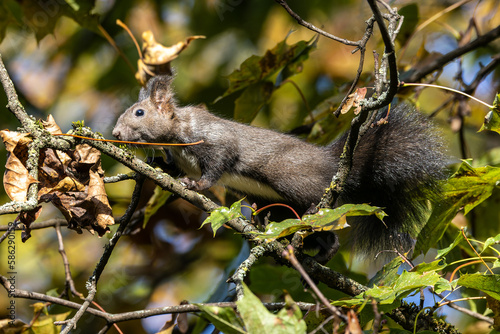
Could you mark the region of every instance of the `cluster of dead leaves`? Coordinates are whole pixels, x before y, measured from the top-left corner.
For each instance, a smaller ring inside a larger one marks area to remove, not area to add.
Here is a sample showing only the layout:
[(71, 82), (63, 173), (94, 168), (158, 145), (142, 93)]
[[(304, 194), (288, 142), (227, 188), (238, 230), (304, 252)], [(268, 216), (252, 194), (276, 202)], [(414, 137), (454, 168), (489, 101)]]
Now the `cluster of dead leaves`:
[[(112, 212), (105, 192), (103, 179), (104, 173), (101, 167), (100, 152), (86, 144), (77, 145), (75, 149), (64, 152), (47, 148), (40, 151), (38, 174), (38, 181), (29, 174), (25, 164), (28, 158), (28, 147), (32, 140), (29, 134), (2, 130), (0, 134), (9, 154), (3, 181), (5, 190), (11, 200), (22, 202), (27, 200), (27, 192), (30, 185), (34, 183), (39, 183), (38, 198), (39, 202), (50, 202), (60, 210), (68, 222), (68, 227), (74, 229), (80, 233), (82, 229), (86, 229), (101, 236), (109, 230), (108, 226), (114, 223)], [(23, 236), (23, 242), (30, 237), (29, 228), (30, 224), (38, 218), (41, 212), (41, 206), (30, 211), (21, 213), (18, 217), (19, 221), (26, 225), (26, 232)], [(44, 126), (51, 134), (59, 134), (63, 133), (50, 115), (46, 122), (42, 122)]]

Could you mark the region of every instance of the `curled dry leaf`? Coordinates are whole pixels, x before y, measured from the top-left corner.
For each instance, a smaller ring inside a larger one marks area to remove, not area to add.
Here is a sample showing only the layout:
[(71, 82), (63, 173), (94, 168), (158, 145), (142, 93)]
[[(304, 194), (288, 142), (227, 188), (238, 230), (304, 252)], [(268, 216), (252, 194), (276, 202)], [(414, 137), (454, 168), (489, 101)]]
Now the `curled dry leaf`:
[[(38, 174), (38, 181), (29, 175), (26, 165), (29, 144), (32, 141), (28, 134), (3, 130), (0, 134), (9, 153), (4, 178), (4, 185), (7, 195), (14, 201), (26, 201), (28, 188), (34, 182), (39, 182), (38, 201), (43, 202), (51, 202), (60, 210), (68, 222), (69, 227), (78, 231), (86, 229), (92, 233), (96, 232), (101, 236), (109, 230), (108, 226), (114, 223), (111, 210), (104, 187), (104, 173), (101, 167), (100, 152), (86, 144), (77, 145), (75, 149), (64, 152), (51, 149), (44, 149), (40, 151)], [(30, 234), (29, 225), (38, 218), (42, 207), (38, 207), (31, 211), (22, 213), (17, 217), (26, 227), (26, 233), (22, 240), (29, 238)], [(51, 134), (62, 133), (60, 129), (50, 115), (47, 120), (42, 123)]]
[(356, 116), (360, 112), (361, 108), (360, 101), (363, 100), (367, 92), (367, 88), (363, 87), (364, 88), (359, 88), (353, 93), (348, 96), (348, 98), (345, 103), (341, 110), (341, 114), (346, 114), (350, 109), (354, 107), (355, 108), (354, 112)]
[(52, 115), (48, 115), (47, 120), (45, 121), (42, 120), (42, 124), (47, 131), (52, 134), (62, 134), (62, 132), (60, 128), (56, 123)]
[(166, 47), (156, 41), (152, 32), (150, 31), (146, 31), (142, 34), (143, 44), (142, 51), (143, 55), (141, 59), (138, 60), (138, 70), (136, 74), (136, 79), (143, 85), (145, 85), (148, 79), (153, 76), (161, 74), (172, 74), (170, 62), (178, 56), (193, 40), (205, 38), (205, 36), (193, 36), (189, 37), (183, 42), (179, 42), (169, 47)]
[(26, 165), (28, 144), (32, 141), (28, 133), (20, 133), (7, 130), (0, 131), (0, 135), (5, 145), (8, 155), (3, 181), (5, 191), (11, 200), (22, 202), (27, 200), (27, 188), (33, 183), (38, 182), (28, 172), (25, 166)]

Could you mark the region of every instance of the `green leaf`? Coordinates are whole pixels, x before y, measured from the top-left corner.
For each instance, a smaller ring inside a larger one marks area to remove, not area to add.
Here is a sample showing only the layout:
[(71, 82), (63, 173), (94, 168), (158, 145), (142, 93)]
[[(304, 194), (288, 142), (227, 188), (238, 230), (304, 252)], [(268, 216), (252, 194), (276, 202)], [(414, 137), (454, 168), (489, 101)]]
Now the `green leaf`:
[(500, 275), (485, 275), (477, 273), (475, 274), (466, 274), (461, 276), (458, 280), (457, 284), (465, 287), (479, 290), (500, 301)]
[(143, 228), (145, 228), (150, 219), (166, 202), (172, 193), (164, 190), (161, 187), (157, 186), (156, 187), (153, 194), (148, 201), (145, 210), (144, 217)]
[(63, 326), (57, 326), (53, 323), (57, 321), (64, 321), (71, 314), (71, 310), (67, 312), (58, 314), (42, 315), (40, 316), (32, 323), (31, 328), (32, 332), (36, 334), (55, 333), (59, 333), (62, 327)]
[(258, 112), (268, 101), (272, 94), (274, 90), (274, 86), (272, 82), (268, 81), (260, 81), (246, 88), (243, 92), (235, 101), (234, 117), (237, 121), (241, 122), (248, 123), (253, 119)]
[(378, 285), (391, 285), (396, 278), (397, 280), (398, 274), (398, 270), (400, 266), (403, 262), (402, 258), (398, 256), (388, 263), (380, 270), (377, 273), (369, 282), (369, 286)]
[(200, 308), (202, 312), (202, 316), (215, 326), (218, 330), (224, 333), (233, 334), (241, 334), (246, 332), (243, 328), (241, 321), (234, 310), (230, 307), (226, 307), (206, 306), (202, 304), (195, 304)]
[(416, 290), (422, 287), (433, 286), (437, 283), (440, 277), (437, 273), (433, 271), (426, 273), (422, 274), (417, 272), (409, 272), (403, 271), (400, 277), (396, 282), (393, 288), (398, 296), (402, 294)]
[(464, 240), (463, 232), (459, 231), (455, 239), (452, 244), (448, 247), (444, 249), (438, 250), (437, 253), (436, 259), (439, 259), (444, 257), (462, 241)]
[(459, 210), (463, 209), (465, 215), (476, 206), (491, 196), (493, 190), (497, 187), (500, 180), (500, 168), (488, 166), (475, 168), (472, 167), (469, 161), (463, 161), (458, 170), (443, 186), (442, 198), (434, 207), (432, 214), (427, 223), (418, 236), (417, 243), (415, 249), (415, 254), (424, 253), (436, 245), (443, 235), (446, 229)]
[(351, 216), (360, 216), (375, 215), (382, 220), (386, 215), (381, 208), (368, 205), (369, 204), (346, 204), (334, 209), (320, 209), (318, 213), (304, 216), (302, 220), (296, 219), (288, 219), (281, 222), (272, 222), (266, 226), (265, 232), (255, 232), (255, 239), (265, 239), (272, 240), (287, 236), (301, 230), (310, 231), (335, 230), (343, 229), (348, 226), (345, 221), (345, 218)]
[(419, 264), (413, 268), (412, 268), (411, 272), (413, 272), (423, 274), (431, 272), (437, 272), (442, 270), (448, 266), (444, 260), (437, 260), (430, 263), (426, 263), (424, 262)]
[(231, 220), (236, 218), (243, 217), (241, 210), (241, 203), (243, 199), (233, 203), (230, 208), (225, 207), (221, 207), (211, 212), (209, 217), (207, 217), (200, 227), (202, 227), (207, 224), (211, 225), (214, 235), (214, 237), (219, 228), (226, 223)]
[(367, 298), (373, 298), (381, 305), (385, 305), (384, 312), (387, 312), (399, 306), (402, 299), (411, 293), (416, 291), (423, 287), (434, 286), (440, 279), (440, 275), (433, 271), (425, 273), (411, 272), (404, 271), (396, 280), (394, 280), (392, 286), (376, 286), (353, 298), (337, 301), (331, 304), (339, 306), (353, 306), (365, 304)]
[(416, 2), (408, 5), (401, 8), (398, 12), (401, 16), (404, 16), (404, 20), (401, 29), (397, 35), (396, 39), (401, 45), (405, 45), (405, 44), (408, 39), (414, 32), (416, 27), (419, 22), (419, 8)]
[(234, 71), (228, 76), (229, 82), (229, 87), (223, 95), (216, 100), (227, 96), (233, 93), (248, 87), (258, 82), (266, 81), (274, 74), (287, 65), (287, 72), (286, 76), (300, 72), (302, 63), (308, 56), (309, 52), (315, 48), (316, 44), (316, 37), (309, 41), (300, 41), (292, 45), (286, 44), (286, 39), (277, 44), (274, 48), (267, 50), (263, 56), (258, 56), (254, 55), (245, 60), (241, 65), (239, 69)]
[(47, 35), (52, 34), (59, 18), (63, 16), (69, 17), (86, 29), (99, 33), (99, 16), (91, 13), (95, 4), (95, 0), (76, 0), (54, 1), (46, 1), (26, 0), (22, 2), (22, 7), (26, 21), (29, 26), (35, 33), (38, 42)]
[(494, 131), (498, 133), (500, 133), (500, 94), (496, 94), (493, 104), (493, 109), (492, 107), (490, 111), (485, 117), (485, 119), (483, 124), (479, 132), (486, 130)]
[(492, 193), (493, 189), (497, 187), (500, 180), (500, 168), (488, 166), (483, 167), (473, 168), (468, 161), (464, 161), (461, 165), (458, 170), (451, 178), (446, 185), (444, 191), (446, 198), (459, 202), (461, 206), (464, 206), (464, 214), (466, 214), (476, 206), (489, 197)]
[(306, 333), (306, 325), (302, 317), (302, 313), (298, 308), (294, 307), (292, 312), (288, 312), (286, 308), (279, 311), (277, 315), (275, 315), (268, 311), (262, 303), (250, 290), (244, 283), (244, 297), (240, 300), (236, 302), (238, 310), (243, 320), (248, 333), (252, 334), (271, 333), (275, 334), (300, 333)]
[(443, 293), (445, 291), (452, 291), (454, 285), (447, 280), (442, 277), (440, 277), (440, 278), (434, 287), (434, 292), (438, 294), (441, 293)]
[(492, 245), (500, 243), (500, 234), (499, 234), (494, 237), (491, 237), (486, 240), (483, 246), (481, 253), (488, 249)]

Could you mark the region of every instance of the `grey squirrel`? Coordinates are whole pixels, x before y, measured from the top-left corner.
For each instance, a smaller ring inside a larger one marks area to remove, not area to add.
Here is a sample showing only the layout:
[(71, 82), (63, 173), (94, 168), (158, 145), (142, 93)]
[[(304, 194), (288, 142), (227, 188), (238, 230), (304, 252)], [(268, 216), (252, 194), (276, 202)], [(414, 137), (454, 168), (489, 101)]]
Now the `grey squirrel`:
[[(343, 148), (346, 136), (342, 136), (328, 146), (318, 146), (272, 130), (254, 127), (217, 117), (201, 106), (179, 106), (171, 86), (173, 76), (156, 76), (149, 80), (146, 87), (141, 89), (138, 100), (120, 116), (112, 134), (120, 140), (143, 142), (174, 143), (190, 143), (204, 140), (202, 144), (191, 146), (169, 147), (173, 164), (187, 176), (183, 181), (188, 188), (199, 191), (207, 189), (217, 183), (253, 198), (259, 198), (274, 202), (286, 203), (303, 213), (314, 203), (318, 203), (337, 170), (339, 158)], [(396, 249), (404, 253), (411, 248), (412, 240), (422, 225), (423, 215), (428, 209), (428, 198), (437, 192), (437, 183), (444, 175), (445, 158), (442, 141), (433, 125), (424, 117), (407, 106), (393, 108), (389, 114), (388, 123), (370, 128), (362, 138), (353, 156), (353, 164), (349, 178), (337, 204), (352, 203), (366, 203), (382, 207), (387, 214), (383, 223), (373, 216), (357, 218), (351, 222), (350, 240), (359, 252), (372, 254), (379, 251)], [(326, 240), (322, 234), (317, 242), (335, 243)], [(381, 111), (378, 120), (387, 113)], [(326, 262), (331, 255), (321, 261)]]

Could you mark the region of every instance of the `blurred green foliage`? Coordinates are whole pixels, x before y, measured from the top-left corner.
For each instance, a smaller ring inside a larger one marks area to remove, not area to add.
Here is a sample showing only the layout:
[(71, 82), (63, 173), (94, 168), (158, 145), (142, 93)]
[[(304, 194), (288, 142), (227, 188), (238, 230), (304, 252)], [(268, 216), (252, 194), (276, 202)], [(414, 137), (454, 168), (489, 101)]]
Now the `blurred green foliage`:
[[(109, 139), (117, 116), (137, 99), (139, 88), (134, 78), (134, 71), (103, 35), (105, 30), (134, 67), (138, 56), (131, 38), (115, 23), (118, 18), (127, 24), (138, 40), (144, 30), (152, 30), (157, 40), (165, 45), (172, 45), (192, 35), (205, 35), (207, 39), (194, 41), (173, 64), (176, 71), (175, 87), (182, 104), (206, 104), (214, 113), (227, 117), (235, 116), (235, 106), (245, 98), (237, 92), (218, 100), (231, 85), (227, 77), (253, 55), (261, 56), (286, 39), (288, 45), (305, 45), (317, 36), (297, 23), (274, 1), (217, 0), (177, 1), (104, 0), (98, 1), (73, 0), (29, 1), (2, 0), (0, 4), (0, 52), (22, 102), (29, 114), (40, 119), (52, 114), (64, 132), (70, 129), (72, 122), (80, 120)], [(96, 301), (108, 312), (120, 312), (177, 304), (186, 299), (192, 302), (205, 302), (227, 276), (225, 269), (238, 254), (242, 244), (241, 237), (222, 227), (214, 239), (209, 228), (197, 229), (207, 216), (182, 200), (170, 201), (157, 211), (146, 226), (121, 239), (99, 283)], [(330, 113), (337, 107), (355, 76), (358, 64), (358, 54), (351, 54), (353, 48), (319, 37), (314, 50), (308, 50), (308, 59), (301, 58), (301, 71), (289, 79), (296, 84), (276, 84), (276, 76), (272, 77), (272, 94), (265, 94), (261, 109), (237, 117), (255, 125), (287, 131), (313, 128), (308, 139), (323, 144), (329, 141), (348, 125), (349, 117), (333, 118)], [(459, 42), (460, 32), (466, 31), (473, 16), (478, 31), (486, 32), (500, 24), (499, 0), (468, 3), (436, 19), (421, 30), (414, 29), (432, 16), (443, 11), (451, 2), (393, 2), (407, 19), (397, 40), (398, 60), (401, 72), (409, 71), (475, 37), (471, 32)], [(34, 230), (33, 237), (23, 245), (17, 235), (18, 288), (46, 292), (55, 288), (60, 294), (64, 287), (64, 274), (54, 229)], [(360, 40), (371, 12), (362, 0), (311, 1), (290, 1), (290, 5), (301, 17), (326, 31), (351, 40)], [(85, 283), (101, 255), (107, 239), (63, 229), (63, 237), (77, 291), (86, 294)], [(251, 273), (252, 291), (269, 301), (281, 300), (284, 286), (295, 300), (315, 301), (304, 292), (297, 273), (287, 268), (276, 268), (264, 260)], [(498, 133), (475, 134), (488, 110), (470, 101), (464, 129), (468, 155), (484, 164), (499, 165)], [(466, 217), (459, 215), (453, 223), (472, 225), (473, 234), (486, 238), (500, 231), (499, 193), (495, 189), (491, 198), (481, 204)], [(460, 159), (456, 122), (460, 120), (456, 104), (438, 111), (436, 118), (450, 144), (450, 155)], [(497, 41), (487, 47), (467, 54), (461, 63), (464, 79), (472, 80), (482, 64), (487, 64), (500, 49)], [(424, 113), (431, 114), (451, 96), (438, 90), (427, 89), (408, 95)], [(333, 261), (332, 266), (361, 281), (376, 268), (351, 258), (347, 251)], [(124, 213), (134, 185), (128, 181), (106, 186), (115, 217)], [(169, 316), (124, 323), (119, 326), (127, 333), (152, 333), (158, 331)], [(475, 91), (475, 96), (491, 104), (499, 86), (500, 69), (496, 68)], [(369, 86), (373, 78), (373, 60), (369, 55), (374, 48), (383, 53), (377, 31), (368, 46), (366, 63), (359, 86)], [(458, 60), (442, 68), (438, 84), (460, 89), (457, 79)], [(86, 315), (78, 325), (85, 333), (97, 332), (105, 323)], [(30, 300), (17, 300), (17, 316), (27, 323), (33, 318)], [(0, 127), (14, 130), (20, 125), (6, 108), (1, 111)], [(103, 156), (103, 167), (109, 176), (128, 169)], [(39, 221), (59, 217), (57, 211), (47, 205)], [(222, 189), (215, 189), (212, 195), (228, 206), (236, 199), (222, 197)], [(5, 292), (0, 288), (0, 318), (5, 317), (6, 303)], [(143, 207), (153, 192), (153, 185), (148, 183), (141, 198)], [(0, 216), (0, 225), (5, 225), (15, 218), (11, 216)], [(5, 164), (5, 149), (0, 148), (0, 166)], [(6, 95), (0, 93), (0, 105), (7, 105)], [(466, 327), (470, 318), (456, 322), (462, 328)], [(10, 201), (2, 191), (0, 198), (1, 204)], [(0, 272), (6, 272), (3, 257), (0, 261)], [(66, 309), (55, 307), (50, 311), (62, 313)], [(270, 284), (263, 284), (262, 280), (275, 278)], [(150, 150), (137, 154), (152, 155)]]

